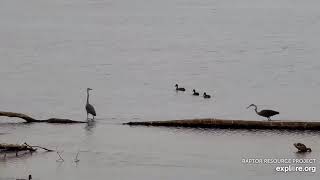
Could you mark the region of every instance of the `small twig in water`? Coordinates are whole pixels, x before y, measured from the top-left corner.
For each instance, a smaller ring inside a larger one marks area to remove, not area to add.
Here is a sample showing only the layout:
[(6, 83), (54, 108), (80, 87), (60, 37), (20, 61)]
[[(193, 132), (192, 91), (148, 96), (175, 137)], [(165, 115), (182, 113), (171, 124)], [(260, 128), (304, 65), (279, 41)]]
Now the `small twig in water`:
[[(33, 149), (35, 148), (40, 148), (50, 152), (54, 151), (53, 150), (42, 147), (38, 146), (32, 146), (28, 144), (25, 142), (24, 144), (29, 147)], [(37, 149), (35, 149), (35, 150), (36, 150)]]
[(79, 152), (79, 150), (76, 155), (76, 157), (74, 161), (75, 163), (76, 161), (76, 163), (80, 161), (78, 158)]
[(58, 150), (57, 153), (59, 157), (59, 159), (55, 161), (60, 162), (64, 162), (64, 160), (61, 156), (61, 155), (63, 151), (59, 152)]

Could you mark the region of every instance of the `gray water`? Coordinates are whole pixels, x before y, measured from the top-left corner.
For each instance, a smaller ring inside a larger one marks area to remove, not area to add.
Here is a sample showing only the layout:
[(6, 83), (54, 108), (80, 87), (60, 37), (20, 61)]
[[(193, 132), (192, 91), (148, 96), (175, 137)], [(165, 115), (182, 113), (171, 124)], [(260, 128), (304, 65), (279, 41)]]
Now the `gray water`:
[[(89, 101), (95, 106), (98, 115), (96, 121), (89, 124), (61, 125), (43, 124), (26, 124), (15, 118), (0, 117), (0, 143), (29, 143), (63, 151), (64, 163), (56, 162), (58, 155), (53, 152), (47, 153), (40, 151), (34, 154), (4, 159), (0, 156), (0, 179), (24, 178), (31, 173), (34, 179), (84, 179), (149, 179), (191, 179), (318, 179), (319, 173), (280, 173), (273, 170), (277, 165), (265, 164), (249, 165), (241, 163), (242, 158), (316, 158), (320, 156), (319, 133), (315, 132), (221, 130), (137, 127), (122, 126), (123, 122), (209, 117), (231, 119), (264, 119), (256, 115), (252, 110), (245, 107), (254, 102), (260, 108), (268, 108), (281, 111), (274, 119), (317, 121), (320, 104), (318, 93), (320, 89), (320, 51), (319, 44), (320, 21), (319, 0), (175, 0), (40, 0), (19, 1), (15, 0), (2, 0), (0, 7), (0, 103), (0, 111), (22, 112), (39, 119), (55, 117), (85, 120), (86, 87), (93, 88)], [(313, 148), (313, 152), (305, 155), (295, 154), (294, 142), (302, 142)], [(211, 100), (191, 96), (192, 88), (213, 95)], [(174, 88), (176, 82), (188, 90), (183, 93), (175, 93)], [(78, 151), (80, 162), (74, 164), (73, 159)]]

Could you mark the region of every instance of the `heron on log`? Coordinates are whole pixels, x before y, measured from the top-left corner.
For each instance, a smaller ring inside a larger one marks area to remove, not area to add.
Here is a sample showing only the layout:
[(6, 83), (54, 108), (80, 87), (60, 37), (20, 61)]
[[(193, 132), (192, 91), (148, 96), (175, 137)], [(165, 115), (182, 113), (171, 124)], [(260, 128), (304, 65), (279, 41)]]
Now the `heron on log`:
[(269, 118), (275, 115), (279, 114), (279, 112), (272, 110), (267, 110), (269, 109), (259, 111), (257, 110), (257, 106), (254, 104), (252, 104), (248, 106), (247, 109), (251, 107), (254, 107), (255, 109), (256, 114), (260, 115), (260, 116), (265, 117), (270, 121), (271, 119)]

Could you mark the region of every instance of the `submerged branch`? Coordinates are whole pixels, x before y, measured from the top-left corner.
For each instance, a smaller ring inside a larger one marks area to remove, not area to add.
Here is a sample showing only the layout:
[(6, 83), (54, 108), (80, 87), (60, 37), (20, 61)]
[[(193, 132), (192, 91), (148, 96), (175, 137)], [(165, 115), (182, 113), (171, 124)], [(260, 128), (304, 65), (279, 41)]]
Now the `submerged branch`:
[(32, 146), (28, 144), (25, 142), (24, 144), (29, 147), (32, 148), (40, 148), (50, 152), (51, 152), (55, 150), (48, 149), (40, 146)]
[(15, 117), (20, 118), (24, 120), (28, 123), (34, 122), (38, 122), (55, 123), (60, 123), (64, 124), (71, 123), (87, 123), (84, 121), (77, 121), (69, 119), (57, 118), (51, 118), (43, 120), (41, 120), (35, 119), (27, 115), (21, 113), (11, 112), (0, 111), (0, 116), (13, 117)]

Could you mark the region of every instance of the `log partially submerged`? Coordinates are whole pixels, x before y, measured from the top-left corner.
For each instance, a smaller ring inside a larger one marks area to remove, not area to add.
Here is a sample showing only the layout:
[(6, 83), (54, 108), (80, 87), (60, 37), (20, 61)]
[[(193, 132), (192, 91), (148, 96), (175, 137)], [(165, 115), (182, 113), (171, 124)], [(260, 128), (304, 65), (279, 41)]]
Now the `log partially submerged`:
[(0, 152), (16, 152), (16, 153), (20, 151), (28, 151), (33, 152), (37, 150), (36, 148), (40, 148), (45, 150), (48, 151), (54, 151), (52, 150), (38, 146), (32, 146), (30, 145), (25, 142), (26, 143), (20, 144), (22, 145), (18, 144), (12, 144), (0, 143)]
[(3, 143), (1, 144), (0, 142), (0, 152), (13, 152), (24, 151), (28, 151), (33, 152), (37, 150), (24, 144), (21, 145), (17, 144), (7, 144)]
[(55, 123), (61, 123), (65, 124), (70, 123), (87, 123), (84, 121), (77, 121), (69, 119), (54, 118), (44, 119), (46, 120), (41, 120), (35, 119), (27, 115), (21, 113), (11, 112), (0, 111), (0, 116), (13, 117), (15, 117), (20, 118), (24, 120), (28, 123), (34, 122), (38, 122)]
[(138, 125), (149, 126), (155, 126), (178, 127), (182, 127), (203, 128), (219, 128), (242, 129), (278, 129), (301, 130), (320, 130), (320, 122), (314, 122), (292, 121), (261, 121), (239, 120), (235, 120), (215, 119), (192, 119), (188, 120), (180, 120), (158, 121), (133, 122), (123, 123), (126, 125), (130, 125), (134, 126)]

